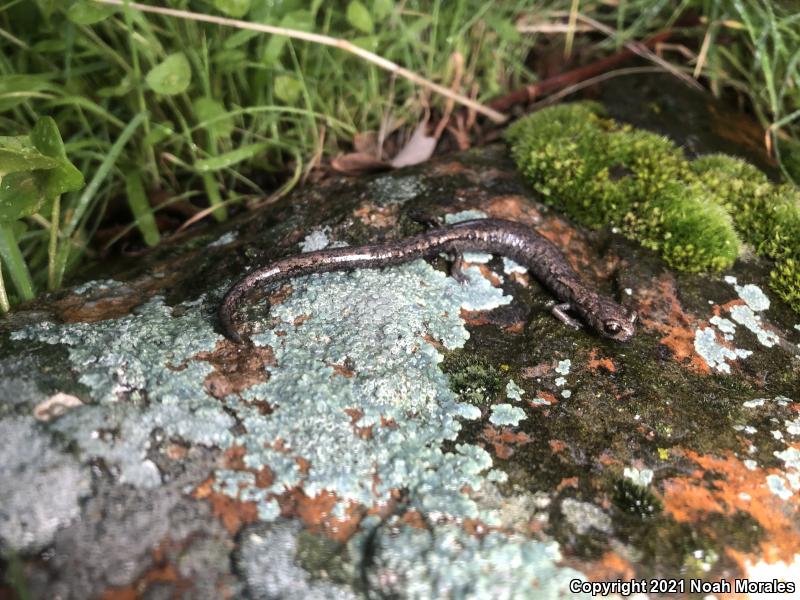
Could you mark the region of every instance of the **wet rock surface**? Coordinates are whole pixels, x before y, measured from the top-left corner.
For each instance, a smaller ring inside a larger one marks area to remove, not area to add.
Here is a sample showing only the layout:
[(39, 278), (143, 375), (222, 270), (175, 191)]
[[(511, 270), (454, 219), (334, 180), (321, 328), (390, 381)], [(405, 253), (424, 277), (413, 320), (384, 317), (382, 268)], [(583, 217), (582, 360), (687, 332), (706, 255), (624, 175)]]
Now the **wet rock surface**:
[[(769, 294), (767, 262), (747, 257), (721, 275), (676, 275), (654, 254), (609, 232), (587, 232), (541, 204), (498, 145), (410, 169), (303, 189), (280, 203), (213, 233), (171, 245), (19, 311), (0, 321), (0, 542), (7, 582), (0, 597), (101, 598), (488, 597), (570, 597), (570, 582), (657, 578), (800, 580), (800, 317)], [(448, 276), (445, 258), (387, 269), (309, 276), (251, 298), (241, 317), (257, 347), (241, 350), (220, 336), (213, 313), (227, 286), (254, 265), (312, 248), (395, 239), (421, 230), (407, 214), (416, 209), (457, 218), (489, 216), (526, 222), (558, 245), (585, 279), (640, 313), (639, 333), (624, 346), (567, 328), (549, 314), (550, 295), (523, 270), (499, 257), (470, 255), (469, 281), (463, 285)], [(654, 117), (643, 125), (658, 129), (685, 108), (674, 98), (669, 106), (638, 110)], [(691, 151), (705, 151), (695, 115), (675, 139), (694, 129)], [(719, 140), (707, 149), (737, 151)], [(639, 85), (645, 97), (661, 83)]]

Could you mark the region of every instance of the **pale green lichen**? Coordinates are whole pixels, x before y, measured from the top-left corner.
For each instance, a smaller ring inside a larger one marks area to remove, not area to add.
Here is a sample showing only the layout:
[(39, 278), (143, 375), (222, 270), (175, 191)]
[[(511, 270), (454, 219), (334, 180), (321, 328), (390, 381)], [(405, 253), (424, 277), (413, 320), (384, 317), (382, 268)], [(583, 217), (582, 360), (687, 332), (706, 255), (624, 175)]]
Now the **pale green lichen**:
[[(237, 406), (237, 412), (247, 433), (238, 436), (237, 443), (245, 448), (244, 464), (253, 470), (268, 466), (274, 477), (272, 487), (251, 492), (265, 496), (298, 485), (311, 497), (326, 489), (344, 501), (355, 501), (369, 506), (388, 500), (391, 489), (426, 489), (425, 495), (412, 494), (411, 504), (422, 510), (436, 510), (457, 516), (478, 516), (478, 508), (461, 490), (465, 487), (480, 488), (485, 472), (492, 467), (491, 456), (478, 446), (457, 443), (455, 452), (442, 452), (441, 443), (455, 439), (460, 429), (459, 418), (476, 418), (479, 414), (475, 407), (458, 403), (438, 365), (443, 356), (422, 337), (431, 336), (450, 350), (463, 345), (469, 335), (459, 315), (461, 307), (483, 311), (511, 301), (473, 269), (465, 270), (471, 280), (464, 286), (420, 260), (397, 268), (327, 274), (295, 279), (293, 295), (270, 310), (270, 319), (279, 321), (275, 328), (253, 338), (257, 344), (272, 346), (279, 367), (270, 369), (270, 379), (243, 392), (244, 399), (265, 401), (275, 408), (267, 419), (255, 407)], [(235, 471), (219, 471), (217, 477), (220, 490), (240, 490), (240, 480)], [(372, 428), (369, 440), (358, 435), (352, 428), (351, 408), (362, 414), (356, 425)], [(353, 377), (338, 376), (332, 365), (348, 364), (355, 373)], [(311, 464), (306, 474), (300, 471), (295, 457), (302, 457)], [(310, 317), (297, 326), (292, 324), (302, 315)], [(279, 451), (272, 442), (284, 440)]]
[(500, 404), (492, 405), (492, 411), (489, 420), (492, 424), (499, 426), (517, 426), (521, 420), (526, 418), (525, 412), (521, 408), (510, 405), (512, 404), (502, 403)]
[[(49, 427), (76, 442), (87, 455), (101, 457), (118, 473), (122, 481), (143, 487), (156, 487), (161, 481), (158, 469), (146, 456), (151, 443), (151, 432), (158, 427), (169, 435), (207, 446), (229, 447), (234, 441), (230, 429), (236, 422), (203, 387), (203, 380), (213, 369), (209, 363), (192, 359), (200, 352), (213, 350), (220, 336), (212, 330), (211, 307), (203, 299), (172, 309), (157, 297), (134, 309), (130, 316), (91, 323), (57, 324), (46, 322), (14, 332), (11, 339), (33, 339), (51, 344), (65, 344), (79, 381), (89, 388), (95, 403), (73, 410), (51, 423)], [(97, 432), (115, 432), (102, 435)]]
[(765, 326), (761, 313), (769, 308), (770, 300), (759, 287), (753, 284), (739, 285), (736, 277), (726, 276), (725, 281), (733, 286), (745, 304), (726, 307), (732, 320), (714, 314), (708, 321), (713, 327), (699, 327), (695, 332), (694, 346), (696, 351), (711, 368), (724, 373), (730, 373), (729, 361), (733, 361), (739, 358), (746, 358), (752, 354), (752, 350), (735, 348), (730, 344), (721, 343), (717, 337), (721, 336), (726, 342), (733, 342), (739, 325), (753, 333), (760, 344), (768, 348), (776, 345), (780, 340), (778, 335)]
[[(569, 597), (582, 598), (589, 596), (570, 593), (569, 583), (574, 580), (586, 581), (582, 574), (572, 569), (559, 566), (561, 556), (557, 542), (534, 541), (515, 534), (509, 535), (498, 532), (490, 532), (483, 536), (472, 536), (459, 527), (451, 525), (435, 525), (428, 530), (402, 526), (395, 529), (384, 526), (373, 534), (363, 533), (355, 537), (348, 547), (355, 561), (365, 556), (367, 542), (371, 559), (367, 576), (367, 585), (390, 597), (414, 598), (421, 600), (448, 598), (463, 600), (490, 598), (511, 598), (546, 600)], [(381, 526), (376, 518), (370, 516), (365, 525), (369, 528)]]
[(82, 468), (74, 458), (56, 448), (31, 417), (13, 417), (0, 421), (0, 529), (0, 547), (20, 551), (38, 551), (50, 543), (57, 529), (67, 524), (80, 514), (80, 500), (91, 493), (91, 476), (88, 469)]
[(309, 252), (323, 249), (327, 247), (330, 243), (328, 236), (330, 233), (330, 228), (325, 228), (321, 229), (317, 229), (306, 235), (300, 245), (302, 252)]
[(368, 183), (368, 189), (372, 200), (378, 205), (385, 206), (403, 204), (423, 194), (427, 191), (427, 185), (421, 177), (414, 175), (398, 176), (394, 174), (377, 176)]
[(565, 498), (561, 504), (561, 511), (565, 518), (572, 526), (578, 534), (583, 535), (588, 533), (593, 529), (600, 533), (609, 534), (613, 531), (611, 518), (601, 509), (596, 505), (571, 498)]
[(525, 392), (517, 383), (510, 379), (506, 386), (506, 397), (511, 400), (522, 401), (522, 396)]
[(734, 348), (732, 349), (720, 343), (717, 339), (716, 330), (712, 327), (702, 327), (695, 330), (694, 347), (695, 351), (706, 363), (711, 368), (723, 373), (730, 373), (730, 366), (728, 362), (741, 358), (745, 358), (753, 354), (750, 350)]
[[(221, 338), (213, 329), (216, 300), (201, 299), (171, 308), (160, 298), (152, 299), (123, 318), (91, 323), (34, 325), (14, 333), (14, 339), (30, 339), (66, 346), (72, 368), (89, 391), (90, 401), (44, 426), (76, 444), (82, 461), (101, 457), (119, 479), (144, 488), (158, 486), (162, 475), (148, 456), (154, 439), (167, 437), (220, 448), (243, 447), (245, 470), (219, 469), (214, 473), (216, 490), (255, 503), (261, 520), (270, 522), (280, 515), (276, 496), (297, 485), (309, 496), (328, 490), (341, 500), (333, 512), (340, 515), (345, 502), (354, 501), (370, 507), (388, 502), (394, 489), (408, 490), (408, 506), (441, 520), (475, 518), (499, 525), (495, 509), (482, 506), (475, 497), (486, 484), (507, 481), (506, 473), (493, 468), (492, 456), (477, 444), (455, 443), (463, 419), (479, 419), (480, 408), (459, 402), (439, 364), (444, 358), (428, 338), (452, 351), (464, 345), (469, 335), (460, 316), (460, 309), (487, 310), (511, 301), (472, 268), (467, 270), (469, 281), (462, 285), (421, 260), (396, 268), (319, 275), (295, 279), (291, 296), (268, 312), (272, 329), (253, 337), (257, 344), (272, 346), (277, 365), (269, 367), (270, 379), (220, 401), (210, 396), (202, 384), (213, 367), (196, 354), (213, 350)], [(511, 585), (537, 583), (536, 597), (562, 589), (565, 578), (579, 577), (576, 572), (558, 567), (558, 545), (493, 533), (486, 539), (473, 538), (452, 521), (435, 525), (436, 533), (447, 532), (447, 558), (430, 573), (427, 566), (406, 573), (405, 583), (416, 589), (434, 589), (452, 579), (467, 594), (495, 588), (500, 579)], [(380, 540), (384, 567), (414, 546), (407, 540), (391, 537)], [(253, 472), (266, 467), (273, 476), (271, 487), (259, 487)], [(268, 416), (257, 409), (252, 400), (266, 401), (272, 409)], [(355, 374), (348, 378), (333, 368), (343, 364)], [(484, 559), (493, 565), (484, 570), (473, 566)], [(306, 459), (309, 469), (300, 470), (297, 458)], [(353, 428), (353, 409), (361, 415)]]

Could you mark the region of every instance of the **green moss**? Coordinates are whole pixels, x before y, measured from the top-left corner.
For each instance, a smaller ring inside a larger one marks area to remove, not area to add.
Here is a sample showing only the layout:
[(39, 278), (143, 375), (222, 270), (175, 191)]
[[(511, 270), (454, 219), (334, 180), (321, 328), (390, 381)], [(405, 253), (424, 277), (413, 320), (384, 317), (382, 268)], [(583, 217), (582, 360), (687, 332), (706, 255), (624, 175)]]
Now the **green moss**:
[(627, 479), (621, 479), (616, 484), (613, 497), (614, 504), (621, 510), (627, 514), (634, 515), (643, 520), (647, 519), (661, 512), (663, 508), (661, 501), (647, 488), (638, 485)]
[(460, 401), (480, 406), (488, 406), (503, 398), (507, 378), (496, 368), (482, 359), (458, 350), (447, 353), (441, 367), (448, 376), (451, 390), (458, 395)]
[(744, 161), (721, 154), (709, 155), (689, 162), (681, 150), (668, 138), (620, 124), (604, 116), (602, 107), (594, 103), (576, 103), (551, 107), (520, 120), (508, 129), (506, 136), (518, 165), (547, 203), (563, 210), (578, 222), (593, 228), (608, 226), (617, 228), (623, 235), (659, 252), (664, 260), (675, 269), (688, 272), (719, 271), (732, 265), (740, 251), (740, 237), (760, 254), (777, 261), (772, 276), (772, 286), (779, 296), (800, 313), (800, 192), (794, 187), (772, 185), (761, 171)]
[(709, 155), (691, 162), (692, 171), (712, 194), (712, 198), (731, 214), (737, 229), (744, 240), (759, 254), (777, 261), (771, 274), (771, 286), (781, 298), (800, 313), (800, 192), (793, 186), (771, 184), (763, 173), (751, 165), (739, 159), (723, 155)]

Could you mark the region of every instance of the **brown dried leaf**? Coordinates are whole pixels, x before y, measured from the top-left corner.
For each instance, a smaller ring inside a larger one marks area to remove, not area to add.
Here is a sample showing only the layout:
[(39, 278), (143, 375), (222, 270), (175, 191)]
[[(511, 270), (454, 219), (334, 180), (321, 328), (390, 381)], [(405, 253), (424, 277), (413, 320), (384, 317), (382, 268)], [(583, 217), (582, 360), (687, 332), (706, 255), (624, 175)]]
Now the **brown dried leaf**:
[(337, 172), (349, 175), (357, 175), (387, 170), (392, 168), (391, 164), (385, 161), (379, 160), (372, 155), (360, 152), (353, 152), (335, 157), (331, 162), (331, 167)]
[(429, 160), (435, 149), (438, 139), (437, 137), (427, 135), (426, 130), (427, 121), (421, 121), (417, 127), (411, 137), (405, 145), (394, 158), (391, 162), (392, 167), (397, 168), (407, 166), (415, 165)]

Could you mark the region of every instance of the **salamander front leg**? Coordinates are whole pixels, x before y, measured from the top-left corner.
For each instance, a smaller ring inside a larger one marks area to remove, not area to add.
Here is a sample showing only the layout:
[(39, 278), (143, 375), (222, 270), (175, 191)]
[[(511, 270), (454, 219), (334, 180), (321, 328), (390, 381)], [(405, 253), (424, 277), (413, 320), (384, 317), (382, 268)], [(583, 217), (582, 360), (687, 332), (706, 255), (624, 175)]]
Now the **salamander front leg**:
[(566, 311), (571, 310), (571, 304), (569, 303), (555, 304), (551, 309), (551, 313), (559, 320), (565, 324), (575, 329), (579, 329), (583, 326), (580, 322), (568, 315)]
[(462, 285), (467, 283), (471, 280), (464, 271), (464, 262), (463, 253), (459, 251), (453, 250), (452, 251), (454, 258), (450, 266), (450, 276), (457, 280)]
[(443, 224), (440, 218), (431, 213), (420, 210), (413, 210), (407, 213), (409, 219), (424, 226), (428, 229), (434, 229), (442, 227)]

